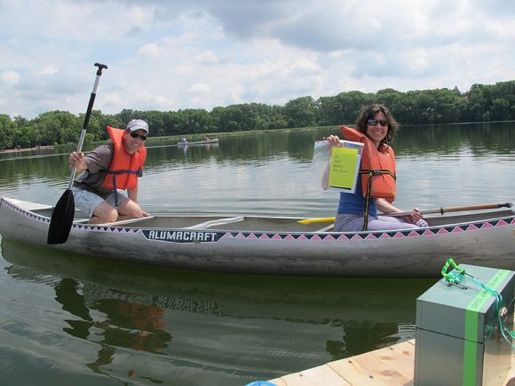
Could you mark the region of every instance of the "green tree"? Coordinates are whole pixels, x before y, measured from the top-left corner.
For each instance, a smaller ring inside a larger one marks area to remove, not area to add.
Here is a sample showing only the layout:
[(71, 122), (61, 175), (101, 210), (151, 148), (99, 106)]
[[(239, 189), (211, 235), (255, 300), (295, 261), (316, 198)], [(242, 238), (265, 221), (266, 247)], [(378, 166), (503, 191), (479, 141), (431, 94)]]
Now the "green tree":
[(4, 150), (5, 149), (9, 149), (14, 147), (14, 127), (15, 127), (14, 123), (9, 116), (4, 114), (0, 114), (0, 149)]
[(481, 121), (486, 110), (486, 99), (483, 93), (483, 89), (482, 85), (475, 84), (471, 88), (469, 92), (467, 97), (468, 101), (467, 108), (467, 118), (472, 121)]
[(286, 103), (284, 107), (284, 114), (286, 118), (288, 123), (288, 127), (302, 127), (311, 126), (316, 124), (317, 112), (317, 104), (311, 96), (307, 96), (303, 97), (297, 98)]

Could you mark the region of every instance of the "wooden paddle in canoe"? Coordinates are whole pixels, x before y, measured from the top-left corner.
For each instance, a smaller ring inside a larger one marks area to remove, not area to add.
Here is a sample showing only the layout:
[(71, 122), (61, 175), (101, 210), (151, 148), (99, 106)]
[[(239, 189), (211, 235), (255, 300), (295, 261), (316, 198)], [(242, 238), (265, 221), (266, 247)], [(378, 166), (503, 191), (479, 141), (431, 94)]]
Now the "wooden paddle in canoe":
[[(442, 215), (449, 212), (470, 211), (480, 210), (495, 209), (505, 207), (509, 208), (512, 207), (512, 203), (501, 203), (499, 204), (485, 204), (469, 206), (454, 207), (444, 208), (443, 207), (434, 209), (420, 210), (423, 215), (440, 213)], [(318, 218), (311, 218), (303, 219), (298, 221), (299, 224), (326, 223), (329, 222), (334, 222), (336, 218), (334, 217), (322, 217)], [(408, 215), (412, 212), (410, 211), (405, 211), (403, 212), (398, 212), (386, 214), (385, 215), (393, 217), (400, 217)]]

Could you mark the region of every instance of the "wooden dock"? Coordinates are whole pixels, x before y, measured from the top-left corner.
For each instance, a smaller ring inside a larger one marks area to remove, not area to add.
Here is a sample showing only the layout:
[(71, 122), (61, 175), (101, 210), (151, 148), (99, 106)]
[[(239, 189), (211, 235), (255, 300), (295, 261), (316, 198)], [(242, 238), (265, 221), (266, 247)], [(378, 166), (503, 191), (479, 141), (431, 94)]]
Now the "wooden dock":
[[(278, 386), (375, 386), (379, 385), (388, 386), (408, 386), (413, 385), (414, 379), (415, 349), (415, 339), (384, 348), (347, 358), (335, 361), (303, 371), (283, 376), (269, 381)], [(512, 353), (512, 364), (511, 369), (503, 385), (510, 386), (515, 386), (515, 357)]]

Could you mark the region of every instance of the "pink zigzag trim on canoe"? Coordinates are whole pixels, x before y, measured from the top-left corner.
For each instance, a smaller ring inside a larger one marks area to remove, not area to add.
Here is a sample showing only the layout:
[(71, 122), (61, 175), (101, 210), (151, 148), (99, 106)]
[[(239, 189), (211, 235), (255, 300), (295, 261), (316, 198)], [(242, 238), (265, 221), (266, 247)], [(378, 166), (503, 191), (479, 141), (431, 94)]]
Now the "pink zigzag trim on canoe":
[[(137, 232), (138, 230), (135, 231), (134, 229), (130, 228), (119, 228), (118, 230), (118, 234), (119, 233), (129, 234)], [(114, 230), (113, 231), (114, 233)]]

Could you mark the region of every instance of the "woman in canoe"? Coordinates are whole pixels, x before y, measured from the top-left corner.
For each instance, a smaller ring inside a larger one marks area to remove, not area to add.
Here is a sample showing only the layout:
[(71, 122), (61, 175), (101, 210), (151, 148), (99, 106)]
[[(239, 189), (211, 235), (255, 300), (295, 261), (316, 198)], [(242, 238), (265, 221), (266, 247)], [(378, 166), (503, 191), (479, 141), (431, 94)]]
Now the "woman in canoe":
[[(410, 214), (402, 217), (393, 217), (387, 215), (403, 211), (392, 204), (396, 195), (395, 155), (393, 149), (388, 145), (393, 139), (398, 128), (398, 124), (386, 106), (378, 104), (372, 104), (363, 108), (358, 116), (355, 129), (344, 126), (341, 127), (342, 136), (346, 140), (364, 143), (359, 174), (355, 193), (341, 193), (334, 227), (335, 231), (387, 230), (415, 228), (429, 226), (418, 209), (413, 209)], [(331, 135), (327, 139), (331, 147), (337, 147), (342, 146), (338, 135)], [(326, 171), (323, 182), (324, 189), (328, 189), (328, 174)], [(383, 215), (378, 215), (378, 211), (382, 212)]]

